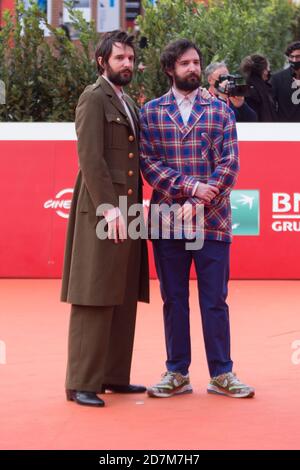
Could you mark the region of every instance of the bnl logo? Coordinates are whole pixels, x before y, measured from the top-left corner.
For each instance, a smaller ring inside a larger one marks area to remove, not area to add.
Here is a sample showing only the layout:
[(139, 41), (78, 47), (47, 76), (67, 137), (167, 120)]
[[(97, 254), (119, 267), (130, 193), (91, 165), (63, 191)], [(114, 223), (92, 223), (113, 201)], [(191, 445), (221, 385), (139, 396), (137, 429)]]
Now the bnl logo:
[(244, 235), (257, 236), (260, 232), (260, 205), (259, 190), (233, 190), (230, 197), (232, 213), (232, 227), (233, 235)]

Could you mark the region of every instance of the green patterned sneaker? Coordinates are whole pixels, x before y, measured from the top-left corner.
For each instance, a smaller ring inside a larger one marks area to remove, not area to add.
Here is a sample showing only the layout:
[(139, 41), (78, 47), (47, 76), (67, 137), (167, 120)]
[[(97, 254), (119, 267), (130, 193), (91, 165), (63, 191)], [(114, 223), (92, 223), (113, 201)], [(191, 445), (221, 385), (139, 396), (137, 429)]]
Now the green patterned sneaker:
[(192, 393), (192, 388), (190, 384), (189, 375), (184, 376), (180, 373), (167, 371), (163, 374), (160, 382), (152, 387), (148, 388), (147, 392), (150, 397), (160, 397), (164, 398), (169, 397), (180, 394)]
[(229, 372), (212, 378), (209, 383), (207, 389), (207, 393), (219, 394), (224, 395), (235, 398), (250, 398), (254, 396), (255, 392), (254, 388), (242, 383), (237, 377), (235, 373)]

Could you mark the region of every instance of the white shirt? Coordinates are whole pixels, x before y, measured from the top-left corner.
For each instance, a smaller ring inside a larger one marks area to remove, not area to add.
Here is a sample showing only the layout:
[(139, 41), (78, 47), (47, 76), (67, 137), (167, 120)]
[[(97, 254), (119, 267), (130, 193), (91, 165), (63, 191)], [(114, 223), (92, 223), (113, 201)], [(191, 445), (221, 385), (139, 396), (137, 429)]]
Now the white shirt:
[[(195, 100), (199, 90), (198, 88), (187, 95), (183, 95), (175, 86), (172, 86), (172, 91), (174, 95), (183, 120), (185, 126), (187, 125)], [(192, 194), (194, 196), (196, 192), (199, 182), (197, 182), (194, 186)]]
[(199, 90), (198, 88), (187, 95), (181, 94), (183, 93), (179, 90), (174, 86), (173, 85), (172, 90), (178, 106), (185, 126), (187, 125), (190, 116), (194, 103), (194, 102)]

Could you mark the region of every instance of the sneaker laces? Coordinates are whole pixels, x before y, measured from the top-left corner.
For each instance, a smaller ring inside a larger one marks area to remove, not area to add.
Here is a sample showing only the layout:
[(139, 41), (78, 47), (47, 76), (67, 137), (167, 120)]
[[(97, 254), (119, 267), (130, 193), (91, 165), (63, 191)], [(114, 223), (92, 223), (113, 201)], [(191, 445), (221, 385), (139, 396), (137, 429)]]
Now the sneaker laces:
[(225, 377), (228, 378), (228, 381), (230, 384), (231, 385), (239, 387), (247, 387), (247, 385), (246, 385), (240, 381), (238, 377), (237, 377), (235, 373), (230, 372), (230, 373), (225, 374)]
[(176, 373), (168, 371), (163, 374), (162, 374), (160, 383), (158, 384), (161, 385), (169, 385), (173, 378), (175, 378), (176, 374)]

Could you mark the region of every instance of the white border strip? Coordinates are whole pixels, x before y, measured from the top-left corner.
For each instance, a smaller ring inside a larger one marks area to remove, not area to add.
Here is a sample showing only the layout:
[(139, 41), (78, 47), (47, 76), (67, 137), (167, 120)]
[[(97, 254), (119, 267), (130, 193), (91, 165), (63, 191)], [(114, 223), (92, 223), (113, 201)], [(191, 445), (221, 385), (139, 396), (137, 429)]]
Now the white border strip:
[(0, 141), (72, 141), (77, 140), (76, 136), (74, 123), (0, 123)]
[[(76, 136), (74, 123), (6, 123), (0, 122), (0, 141), (76, 141)], [(244, 141), (250, 142), (252, 141), (265, 142), (269, 141), (278, 142), (300, 142), (300, 123), (238, 123), (237, 126), (239, 142)]]
[(237, 123), (238, 137), (239, 141), (261, 141), (265, 142), (269, 141), (278, 142), (296, 142), (300, 141), (300, 123)]

